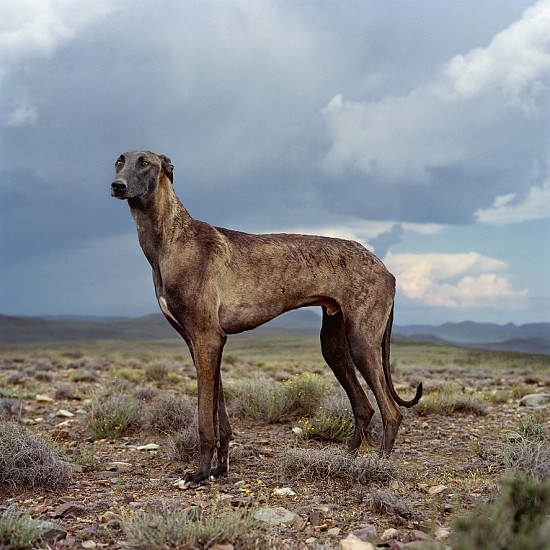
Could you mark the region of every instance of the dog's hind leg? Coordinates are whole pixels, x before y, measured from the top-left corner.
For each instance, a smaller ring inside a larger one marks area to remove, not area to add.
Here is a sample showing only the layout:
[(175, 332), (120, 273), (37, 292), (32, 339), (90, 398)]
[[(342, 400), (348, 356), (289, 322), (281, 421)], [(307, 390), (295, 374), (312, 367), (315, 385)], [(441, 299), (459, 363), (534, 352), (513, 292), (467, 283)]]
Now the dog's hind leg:
[(341, 311), (331, 315), (327, 314), (327, 309), (323, 307), (323, 320), (320, 337), (323, 357), (334, 373), (349, 398), (355, 421), (355, 430), (348, 449), (352, 454), (357, 452), (365, 435), (374, 411), (356, 375), (356, 370), (348, 349), (345, 332), (345, 328)]
[[(372, 327), (377, 326), (373, 323), (373, 319), (369, 319), (369, 322), (346, 327), (346, 336), (350, 353), (355, 365), (365, 379), (374, 394), (378, 404), (383, 424), (383, 438), (380, 449), (380, 455), (390, 455), (403, 415), (395, 402), (388, 388), (384, 375), (381, 356), (381, 338), (373, 338)], [(371, 332), (366, 328), (371, 326)]]
[(211, 478), (216, 478), (227, 473), (229, 468), (229, 444), (233, 437), (233, 433), (229, 418), (227, 411), (223, 389), (223, 386), (220, 373), (219, 389), (218, 408), (219, 438), (219, 445), (217, 449), (217, 464), (211, 473)]

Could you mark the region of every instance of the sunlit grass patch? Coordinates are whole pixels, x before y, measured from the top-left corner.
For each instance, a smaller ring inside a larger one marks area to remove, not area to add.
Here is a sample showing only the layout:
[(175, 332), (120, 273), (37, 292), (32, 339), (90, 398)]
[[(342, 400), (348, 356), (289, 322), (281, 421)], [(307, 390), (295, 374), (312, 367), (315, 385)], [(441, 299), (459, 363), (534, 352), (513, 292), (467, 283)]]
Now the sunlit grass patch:
[(97, 394), (93, 397), (88, 415), (87, 424), (89, 430), (94, 438), (99, 439), (105, 438), (110, 439), (115, 439), (123, 435), (130, 429), (139, 425), (141, 410), (141, 402), (133, 396), (128, 395), (119, 391), (108, 390)]
[(457, 413), (480, 415), (486, 414), (487, 406), (487, 402), (481, 396), (464, 391), (456, 383), (450, 382), (444, 384), (431, 393), (424, 396), (414, 409), (417, 414), (423, 415), (436, 414), (449, 415)]
[(231, 404), (231, 409), (235, 414), (239, 414), (273, 423), (284, 421), (290, 418), (312, 415), (316, 410), (324, 395), (328, 392), (330, 385), (317, 374), (304, 373), (292, 376), (281, 383), (277, 383), (263, 378), (258, 378), (251, 380), (243, 380), (236, 384), (228, 385), (226, 394)]
[(132, 548), (177, 548), (184, 547), (205, 549), (217, 544), (233, 544), (245, 548), (247, 539), (254, 540), (254, 533), (258, 534), (260, 527), (249, 509), (222, 509), (214, 505), (207, 511), (199, 511), (180, 508), (176, 505), (164, 504), (156, 511), (137, 510), (128, 512), (123, 515), (121, 523), (128, 542)]

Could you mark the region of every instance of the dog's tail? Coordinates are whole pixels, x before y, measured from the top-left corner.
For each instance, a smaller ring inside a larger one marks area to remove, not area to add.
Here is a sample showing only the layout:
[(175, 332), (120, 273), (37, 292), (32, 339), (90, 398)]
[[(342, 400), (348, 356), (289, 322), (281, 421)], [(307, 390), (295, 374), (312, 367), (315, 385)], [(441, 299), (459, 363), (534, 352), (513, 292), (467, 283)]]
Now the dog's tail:
[(417, 404), (422, 396), (423, 390), (423, 386), (421, 382), (417, 388), (415, 397), (409, 401), (403, 400), (397, 393), (393, 385), (390, 368), (390, 345), (393, 321), (394, 307), (393, 303), (390, 314), (383, 337), (382, 352), (382, 360), (385, 379), (390, 392), (393, 398), (398, 405), (409, 408)]

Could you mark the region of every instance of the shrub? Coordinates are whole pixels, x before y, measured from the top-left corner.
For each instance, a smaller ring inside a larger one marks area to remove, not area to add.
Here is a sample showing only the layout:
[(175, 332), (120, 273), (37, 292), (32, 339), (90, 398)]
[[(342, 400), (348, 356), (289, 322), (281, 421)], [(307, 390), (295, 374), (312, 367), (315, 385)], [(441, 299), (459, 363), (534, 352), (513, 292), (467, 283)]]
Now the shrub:
[(219, 510), (215, 505), (207, 512), (200, 513), (198, 518), (188, 510), (184, 510), (164, 503), (159, 511), (152, 511), (138, 510), (125, 514), (122, 519), (122, 527), (129, 543), (134, 548), (174, 548), (179, 547), (208, 548), (214, 544), (234, 544), (246, 537), (257, 524), (249, 510), (239, 509)]
[(168, 374), (169, 370), (165, 362), (154, 362), (146, 365), (145, 370), (145, 377), (146, 381), (153, 382), (160, 382), (164, 380)]
[(331, 387), (316, 374), (304, 373), (306, 374), (295, 375), (280, 384), (269, 382), (263, 379), (249, 380), (229, 388), (228, 395), (232, 397), (231, 401), (233, 410), (240, 414), (274, 423), (301, 416), (309, 416), (313, 414), (321, 401)]
[(361, 457), (355, 457), (347, 453), (330, 448), (314, 450), (293, 449), (289, 448), (280, 464), (281, 476), (288, 476), (297, 480), (304, 479), (308, 481), (325, 481), (335, 478), (342, 479), (350, 483), (366, 483), (372, 481), (386, 482), (398, 476), (395, 466), (387, 459), (374, 454)]
[(474, 414), (479, 416), (486, 414), (487, 406), (484, 400), (463, 391), (455, 383), (446, 383), (435, 391), (425, 396), (415, 407), (415, 413), (422, 415), (435, 414), (450, 415), (454, 413)]
[(9, 506), (0, 517), (0, 548), (7, 550), (21, 550), (31, 548), (40, 538), (44, 531), (44, 522), (31, 519), (28, 514), (18, 510), (13, 506)]
[(23, 402), (16, 398), (8, 397), (0, 397), (0, 420), (20, 419), (23, 408)]
[(32, 433), (27, 429), (13, 422), (0, 422), (0, 485), (10, 485), (14, 487), (25, 487), (35, 489), (55, 490), (68, 484), (71, 476), (70, 465), (63, 461), (49, 443)]
[(61, 400), (76, 399), (75, 388), (73, 383), (67, 382), (58, 382), (54, 387), (54, 399)]
[(469, 550), (473, 548), (480, 550), (513, 550), (550, 549), (550, 518), (547, 513), (550, 508), (550, 482), (529, 478), (523, 474), (513, 474), (503, 478), (501, 495), (489, 506), (483, 505), (472, 514), (454, 520), (454, 531), (450, 544), (454, 550)]
[(178, 398), (168, 394), (162, 394), (154, 398), (147, 408), (144, 417), (144, 427), (150, 431), (158, 433), (172, 433), (177, 432), (191, 425), (196, 426), (197, 403), (186, 397)]
[(139, 425), (139, 421), (141, 410), (141, 403), (136, 398), (123, 393), (116, 392), (112, 393), (110, 390), (104, 393), (96, 394), (92, 400), (91, 406), (88, 417), (87, 425), (94, 438), (100, 439), (102, 438), (113, 439), (117, 438), (130, 429)]

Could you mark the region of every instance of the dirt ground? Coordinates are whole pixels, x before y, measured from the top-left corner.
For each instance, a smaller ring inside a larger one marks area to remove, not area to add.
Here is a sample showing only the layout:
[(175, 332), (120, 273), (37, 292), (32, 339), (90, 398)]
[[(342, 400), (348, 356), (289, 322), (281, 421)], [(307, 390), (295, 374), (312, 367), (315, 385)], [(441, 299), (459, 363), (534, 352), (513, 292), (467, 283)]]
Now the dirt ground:
[[(290, 449), (344, 448), (345, 444), (298, 440), (292, 430), (296, 422), (270, 424), (256, 419), (233, 417), (235, 433), (229, 475), (195, 490), (181, 490), (174, 485), (185, 469), (195, 466), (168, 459), (167, 437), (142, 430), (131, 431), (116, 439), (93, 439), (87, 425), (89, 402), (92, 394), (122, 375), (133, 384), (173, 392), (192, 391), (194, 375), (187, 358), (168, 348), (162, 357), (171, 364), (169, 380), (147, 382), (143, 378), (143, 367), (155, 354), (129, 349), (112, 356), (108, 349), (86, 349), (77, 353), (73, 348), (6, 348), (0, 354), (0, 394), (21, 400), (24, 406), (19, 421), (36, 433), (55, 442), (61, 455), (73, 464), (72, 482), (65, 488), (52, 493), (2, 486), (0, 496), (1, 509), (13, 504), (37, 517), (55, 522), (68, 532), (64, 539), (50, 544), (50, 548), (129, 548), (120, 521), (129, 510), (154, 509), (163, 500), (179, 507), (208, 509), (216, 500), (229, 506), (282, 507), (296, 514), (291, 522), (265, 528), (257, 548), (336, 548), (349, 533), (365, 526), (374, 527), (379, 543), (395, 549), (406, 543), (428, 539), (446, 540), (453, 516), (495, 496), (504, 469), (495, 456), (505, 436), (516, 432), (520, 421), (537, 413), (518, 404), (522, 394), (550, 391), (550, 361), (545, 357), (467, 351), (448, 347), (396, 346), (394, 379), (401, 395), (411, 396), (414, 381), (422, 378), (427, 397), (451, 379), (461, 390), (484, 400), (484, 415), (467, 410), (460, 412), (406, 411), (391, 459), (396, 471), (391, 480), (357, 484), (344, 479), (307, 480), (285, 474), (280, 465)], [(278, 381), (287, 374), (307, 367), (329, 375), (319, 359), (304, 355), (289, 363), (294, 345), (288, 342), (258, 361), (263, 343), (235, 345), (224, 368), (226, 380), (242, 377), (246, 365), (254, 362)], [(76, 389), (76, 400), (54, 397), (54, 386), (61, 381), (70, 382)], [(372, 498), (380, 489), (395, 496), (396, 506), (376, 506)], [(286, 486), (296, 495), (278, 496), (273, 492)], [(360, 454), (364, 456), (376, 450), (365, 443)], [(91, 373), (89, 379), (76, 373)], [(550, 424), (546, 415), (547, 434)]]

